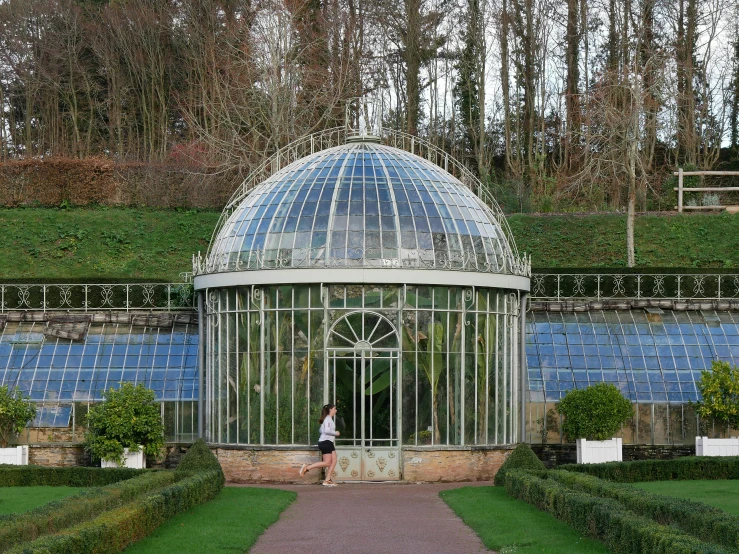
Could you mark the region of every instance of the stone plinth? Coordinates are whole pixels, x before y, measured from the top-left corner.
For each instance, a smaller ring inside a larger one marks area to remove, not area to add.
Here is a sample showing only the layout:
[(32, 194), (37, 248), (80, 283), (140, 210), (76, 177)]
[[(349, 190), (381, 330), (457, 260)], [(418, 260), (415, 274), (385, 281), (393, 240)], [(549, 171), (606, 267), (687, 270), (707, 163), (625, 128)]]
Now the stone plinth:
[(321, 455), (317, 448), (307, 448), (299, 450), (285, 449), (269, 449), (261, 447), (210, 447), (217, 457), (222, 467), (227, 482), (236, 483), (280, 482), (285, 483), (318, 483), (322, 475), (322, 470), (313, 470), (300, 479), (298, 473), (303, 463), (310, 464), (321, 460)]
[(406, 448), (402, 450), (403, 460), (403, 479), (407, 481), (424, 482), (438, 482), (491, 481), (514, 447), (501, 446), (492, 448), (483, 448), (477, 447), (446, 449)]
[[(409, 447), (402, 449), (402, 480), (414, 482), (445, 482), (490, 481), (510, 453), (513, 447), (502, 446), (490, 448), (470, 447), (460, 447), (443, 449), (434, 449), (419, 447)], [(319, 450), (309, 448), (298, 450), (279, 448), (214, 446), (210, 448), (218, 458), (228, 482), (237, 483), (277, 482), (284, 483), (318, 483), (322, 476), (322, 470), (311, 471), (301, 480), (297, 474), (303, 463), (312, 463), (321, 460)]]
[(31, 444), (29, 447), (29, 464), (50, 467), (90, 466), (90, 458), (82, 446), (78, 444), (58, 445), (45, 445)]

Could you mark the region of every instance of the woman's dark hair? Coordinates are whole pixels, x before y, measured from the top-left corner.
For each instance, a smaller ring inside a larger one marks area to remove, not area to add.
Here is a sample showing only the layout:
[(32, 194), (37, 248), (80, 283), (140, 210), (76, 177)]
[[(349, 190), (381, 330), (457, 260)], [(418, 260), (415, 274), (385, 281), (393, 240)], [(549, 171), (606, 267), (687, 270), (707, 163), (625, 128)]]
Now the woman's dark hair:
[(329, 415), (331, 409), (335, 407), (335, 405), (333, 404), (327, 404), (323, 406), (319, 420), (319, 423), (322, 424), (327, 416)]

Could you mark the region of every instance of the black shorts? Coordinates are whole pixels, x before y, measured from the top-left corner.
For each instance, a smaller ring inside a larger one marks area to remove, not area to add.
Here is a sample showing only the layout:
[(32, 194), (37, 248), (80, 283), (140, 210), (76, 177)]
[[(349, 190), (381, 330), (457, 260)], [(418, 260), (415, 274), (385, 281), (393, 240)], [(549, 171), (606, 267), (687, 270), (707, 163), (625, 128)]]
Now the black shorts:
[(328, 440), (318, 442), (318, 446), (320, 450), (323, 455), (330, 454), (335, 451), (335, 447), (334, 442), (329, 440)]

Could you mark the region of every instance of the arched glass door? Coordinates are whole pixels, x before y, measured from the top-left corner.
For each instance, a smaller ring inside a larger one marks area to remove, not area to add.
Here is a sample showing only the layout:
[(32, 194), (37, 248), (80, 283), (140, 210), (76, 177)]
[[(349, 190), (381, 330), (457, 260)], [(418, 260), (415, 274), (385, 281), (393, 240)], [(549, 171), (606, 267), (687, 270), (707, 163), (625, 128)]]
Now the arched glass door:
[(338, 406), (337, 427), (341, 434), (336, 441), (338, 460), (335, 477), (340, 480), (396, 480), (400, 478), (399, 425), (399, 352), (397, 331), (388, 318), (379, 313), (368, 311), (355, 311), (344, 315), (330, 328), (327, 354), (328, 362), (328, 382), (329, 401)]

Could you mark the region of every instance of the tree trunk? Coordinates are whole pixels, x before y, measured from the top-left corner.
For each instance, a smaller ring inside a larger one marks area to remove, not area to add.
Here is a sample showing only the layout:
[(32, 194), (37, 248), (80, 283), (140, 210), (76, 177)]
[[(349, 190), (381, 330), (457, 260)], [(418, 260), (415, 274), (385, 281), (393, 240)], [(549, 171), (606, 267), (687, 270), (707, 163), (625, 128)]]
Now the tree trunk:
[(505, 150), (506, 166), (509, 172), (513, 170), (512, 155), (511, 126), (510, 91), (509, 64), (508, 42), (509, 24), (507, 0), (502, 0), (500, 41), (501, 53), (501, 82), (503, 102), (504, 120)]
[(579, 23), (579, 9), (578, 0), (567, 0), (568, 10), (566, 36), (566, 64), (567, 68), (566, 83), (566, 118), (567, 116), (564, 152), (564, 162), (567, 169), (572, 170), (572, 162), (573, 150), (580, 133), (579, 71), (579, 53), (580, 33), (578, 29)]
[(421, 0), (406, 0), (406, 12), (407, 24), (404, 56), (406, 65), (407, 108), (406, 121), (406, 131), (412, 135), (417, 135), (420, 107), (420, 74), (421, 58), (420, 47), (421, 19), (420, 14)]

